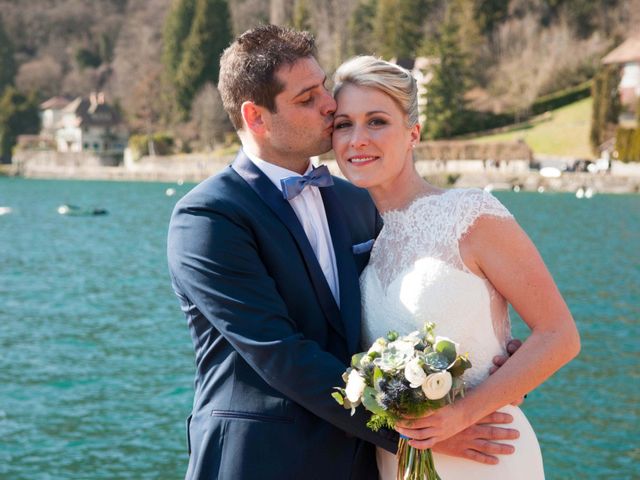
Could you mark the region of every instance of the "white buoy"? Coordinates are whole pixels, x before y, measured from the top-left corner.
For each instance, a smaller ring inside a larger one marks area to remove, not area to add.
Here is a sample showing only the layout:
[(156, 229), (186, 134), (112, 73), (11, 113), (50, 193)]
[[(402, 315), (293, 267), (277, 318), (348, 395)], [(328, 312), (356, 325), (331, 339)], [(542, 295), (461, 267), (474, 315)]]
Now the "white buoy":
[(543, 167), (539, 172), (542, 177), (549, 178), (559, 178), (562, 174), (561, 170), (555, 167)]
[(589, 187), (585, 190), (584, 194), (585, 198), (589, 199), (593, 197), (594, 193), (593, 189)]
[(537, 192), (539, 193), (543, 193), (545, 191), (545, 187), (544, 186), (540, 186), (537, 188)]
[(177, 182), (177, 185), (182, 186), (184, 182), (184, 180), (183, 179), (179, 179)]
[(70, 209), (69, 208), (67, 205), (62, 205), (58, 207), (57, 212), (62, 215), (64, 215), (68, 214)]
[(520, 188), (521, 189), (519, 185), (514, 185), (513, 187), (513, 191), (517, 193), (518, 192), (520, 192)]
[(579, 187), (575, 193), (576, 198), (581, 199), (585, 196), (585, 191), (581, 186), (580, 189)]
[(174, 188), (167, 188), (165, 192), (166, 196), (171, 196), (175, 195), (176, 191)]
[(10, 207), (4, 206), (0, 206), (0, 216), (5, 215), (6, 215), (12, 212), (12, 210)]

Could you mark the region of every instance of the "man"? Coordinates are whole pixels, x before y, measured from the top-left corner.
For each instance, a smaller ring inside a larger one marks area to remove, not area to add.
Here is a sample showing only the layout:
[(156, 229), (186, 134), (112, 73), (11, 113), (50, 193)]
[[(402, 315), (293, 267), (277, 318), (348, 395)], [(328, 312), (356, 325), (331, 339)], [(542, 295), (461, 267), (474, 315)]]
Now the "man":
[[(368, 249), (380, 228), (379, 218), (367, 193), (312, 167), (308, 159), (331, 148), (332, 117), (336, 104), (325, 86), (325, 75), (315, 59), (314, 39), (308, 34), (270, 25), (255, 28), (238, 37), (222, 56), (219, 89), (226, 109), (244, 146), (231, 167), (201, 183), (177, 204), (169, 227), (168, 254), (172, 283), (188, 321), (196, 353), (195, 399), (188, 427), (190, 457), (187, 479), (377, 479), (373, 443), (395, 452), (398, 434), (386, 431), (375, 433), (365, 427), (367, 415), (361, 408), (353, 417), (330, 397), (333, 387), (341, 384), (341, 374), (360, 345), (360, 295), (357, 277), (368, 261)], [(495, 461), (491, 454), (507, 452), (510, 446), (495, 444), (490, 440), (513, 437), (514, 431), (475, 425), (440, 447), (456, 455), (476, 455), (488, 462)], [(509, 418), (497, 413), (486, 422), (506, 422)]]

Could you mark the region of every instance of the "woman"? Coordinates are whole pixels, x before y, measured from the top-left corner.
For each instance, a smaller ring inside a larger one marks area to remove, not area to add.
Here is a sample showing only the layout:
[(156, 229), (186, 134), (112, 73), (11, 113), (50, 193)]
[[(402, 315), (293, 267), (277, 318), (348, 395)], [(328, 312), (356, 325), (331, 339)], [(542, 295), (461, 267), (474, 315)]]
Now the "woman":
[[(579, 352), (579, 338), (573, 319), (552, 278), (535, 247), (504, 206), (489, 193), (473, 189), (441, 190), (424, 181), (414, 169), (412, 150), (420, 139), (416, 82), (407, 71), (395, 65), (370, 57), (358, 57), (344, 63), (336, 73), (334, 94), (338, 105), (334, 121), (333, 146), (340, 169), (351, 182), (368, 190), (384, 220), (384, 226), (372, 249), (370, 263), (361, 275), (363, 306), (363, 342), (367, 345), (391, 329), (404, 333), (419, 329), (426, 320), (436, 323), (436, 333), (460, 341), (460, 351), (469, 353), (473, 367), (465, 375), (470, 391), (464, 398), (423, 418), (402, 423), (396, 430), (412, 439), (411, 445), (424, 450), (457, 433), (495, 410), (507, 412), (514, 417), (513, 427), (520, 431), (513, 455), (501, 456), (499, 465), (484, 465), (467, 460), (434, 453), (435, 465), (443, 480), (468, 479), (544, 479), (542, 459), (535, 434), (521, 410), (511, 404), (536, 387)], [(531, 335), (511, 358), (493, 375), (489, 376), (493, 356), (504, 354), (510, 331), (507, 303), (511, 303), (531, 329)], [(382, 479), (395, 479), (396, 458), (380, 448), (376, 457)]]

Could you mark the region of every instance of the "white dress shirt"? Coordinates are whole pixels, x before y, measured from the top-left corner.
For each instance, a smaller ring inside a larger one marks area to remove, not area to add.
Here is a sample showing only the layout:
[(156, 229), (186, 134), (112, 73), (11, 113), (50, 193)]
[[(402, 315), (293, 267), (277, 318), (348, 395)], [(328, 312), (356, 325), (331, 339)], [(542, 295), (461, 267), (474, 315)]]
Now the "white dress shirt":
[[(303, 228), (324, 274), (336, 302), (339, 307), (339, 285), (335, 255), (322, 198), (318, 186), (306, 186), (300, 194), (288, 201), (293, 209)], [(297, 173), (265, 161), (245, 150), (247, 156), (272, 182), (282, 192), (280, 180), (287, 177), (296, 176), (302, 176)], [(314, 169), (310, 161), (305, 174)]]

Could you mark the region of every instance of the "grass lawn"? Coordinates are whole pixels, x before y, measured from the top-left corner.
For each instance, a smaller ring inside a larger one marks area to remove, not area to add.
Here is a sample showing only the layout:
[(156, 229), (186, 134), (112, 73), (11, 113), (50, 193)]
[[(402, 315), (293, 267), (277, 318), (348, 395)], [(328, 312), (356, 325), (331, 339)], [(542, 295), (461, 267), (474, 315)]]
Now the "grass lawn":
[(594, 158), (590, 148), (589, 139), (589, 133), (591, 117), (592, 99), (589, 97), (552, 111), (535, 119), (527, 125), (522, 125), (506, 132), (474, 138), (480, 142), (490, 142), (522, 139), (529, 145), (536, 154), (542, 154), (574, 157), (579, 158)]

